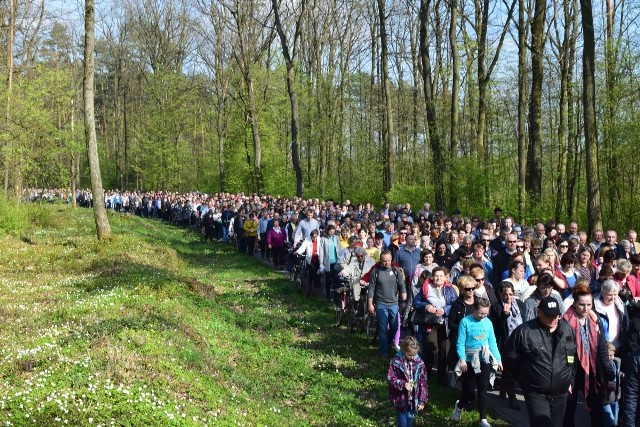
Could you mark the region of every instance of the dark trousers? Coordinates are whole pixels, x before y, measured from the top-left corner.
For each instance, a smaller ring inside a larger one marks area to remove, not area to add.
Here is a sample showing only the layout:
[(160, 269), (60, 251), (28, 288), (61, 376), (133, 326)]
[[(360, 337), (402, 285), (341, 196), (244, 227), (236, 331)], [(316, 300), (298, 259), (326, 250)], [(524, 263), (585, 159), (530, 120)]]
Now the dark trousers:
[(567, 394), (552, 397), (542, 394), (525, 391), (524, 394), (530, 425), (530, 426), (561, 427), (563, 423), (563, 419), (567, 403)]
[(481, 362), (480, 368), (480, 372), (476, 374), (469, 361), (467, 364), (467, 372), (462, 375), (462, 383), (461, 394), (459, 400), (458, 407), (463, 408), (469, 403), (473, 402), (476, 388), (478, 393), (478, 408), (480, 415), (480, 419), (486, 419), (487, 399), (487, 395), (489, 383), (489, 378), (491, 370), (491, 364)]
[(268, 250), (266, 239), (267, 241), (267, 233), (260, 233), (260, 238), (259, 245), (262, 259), (263, 258), (265, 258), (265, 254), (268, 258), (269, 254), (269, 248)]
[(280, 266), (284, 265), (285, 259), (284, 261), (285, 247), (272, 247), (271, 249), (272, 253), (274, 266)]
[[(585, 403), (590, 410), (591, 426), (599, 426), (603, 425), (603, 404), (604, 394), (601, 385), (601, 390), (597, 393), (595, 392), (596, 380), (596, 375), (591, 374), (589, 380), (589, 392), (585, 399)], [(585, 373), (581, 365), (579, 363), (576, 370), (576, 376), (574, 384), (572, 388), (572, 393), (568, 395), (566, 410), (564, 415), (563, 426), (567, 427), (571, 427), (575, 426), (574, 419), (574, 415), (578, 400), (578, 395), (584, 391)]]
[(433, 327), (432, 331), (424, 334), (424, 346), (425, 364), (427, 369), (428, 375), (430, 374), (436, 357), (438, 358), (437, 367), (437, 379), (440, 384), (447, 384), (447, 351), (448, 341), (446, 333), (446, 326), (442, 324)]
[(247, 236), (246, 238), (245, 236), (247, 253), (252, 256), (254, 255), (255, 251), (256, 236)]

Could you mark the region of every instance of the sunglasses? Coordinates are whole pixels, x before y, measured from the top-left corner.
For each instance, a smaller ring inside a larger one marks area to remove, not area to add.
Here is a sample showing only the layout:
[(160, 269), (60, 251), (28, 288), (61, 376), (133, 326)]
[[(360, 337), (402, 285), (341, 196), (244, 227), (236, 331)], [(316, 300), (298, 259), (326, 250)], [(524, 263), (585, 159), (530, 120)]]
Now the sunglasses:
[(560, 248), (568, 248), (568, 245), (560, 244), (562, 245), (559, 245)]
[(478, 278), (474, 280), (478, 283), (484, 283), (485, 279), (484, 277), (480, 278)]
[(464, 288), (465, 291), (475, 291), (475, 287), (471, 287), (473, 288)]
[(525, 247), (522, 245), (516, 245), (516, 248), (518, 249), (522, 249)]

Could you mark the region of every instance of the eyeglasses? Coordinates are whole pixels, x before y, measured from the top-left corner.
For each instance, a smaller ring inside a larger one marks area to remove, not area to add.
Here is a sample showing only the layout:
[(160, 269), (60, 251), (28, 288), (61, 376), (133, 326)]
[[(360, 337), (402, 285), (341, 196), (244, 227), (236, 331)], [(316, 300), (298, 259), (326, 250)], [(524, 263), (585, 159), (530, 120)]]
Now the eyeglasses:
[(533, 246), (532, 249), (533, 250), (541, 250), (542, 248), (537, 246)]
[(409, 233), (405, 232), (401, 232), (398, 234), (402, 235), (406, 235)]
[(564, 244), (562, 244), (558, 246), (560, 247), (558, 248), (568, 248), (568, 245)]
[(517, 243), (517, 240), (508, 240), (507, 243)]

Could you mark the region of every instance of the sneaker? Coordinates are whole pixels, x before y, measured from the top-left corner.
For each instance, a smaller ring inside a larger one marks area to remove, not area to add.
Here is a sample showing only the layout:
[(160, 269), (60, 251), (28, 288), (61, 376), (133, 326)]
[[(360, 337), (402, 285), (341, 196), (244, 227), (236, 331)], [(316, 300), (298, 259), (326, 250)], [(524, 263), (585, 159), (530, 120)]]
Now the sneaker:
[(482, 419), (479, 423), (479, 427), (491, 427), (491, 426), (486, 419)]
[(460, 400), (456, 401), (452, 415), (452, 420), (458, 422), (456, 421), (460, 421), (463, 409), (458, 407), (459, 401)]

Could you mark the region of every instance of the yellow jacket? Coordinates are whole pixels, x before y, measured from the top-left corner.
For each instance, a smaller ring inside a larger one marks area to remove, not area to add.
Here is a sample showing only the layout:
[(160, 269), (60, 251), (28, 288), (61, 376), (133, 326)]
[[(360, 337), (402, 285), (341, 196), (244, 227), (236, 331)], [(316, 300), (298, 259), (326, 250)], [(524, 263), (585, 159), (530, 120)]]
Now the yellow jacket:
[(254, 219), (253, 221), (252, 221), (248, 219), (244, 222), (243, 228), (245, 236), (246, 237), (257, 237), (258, 221)]

